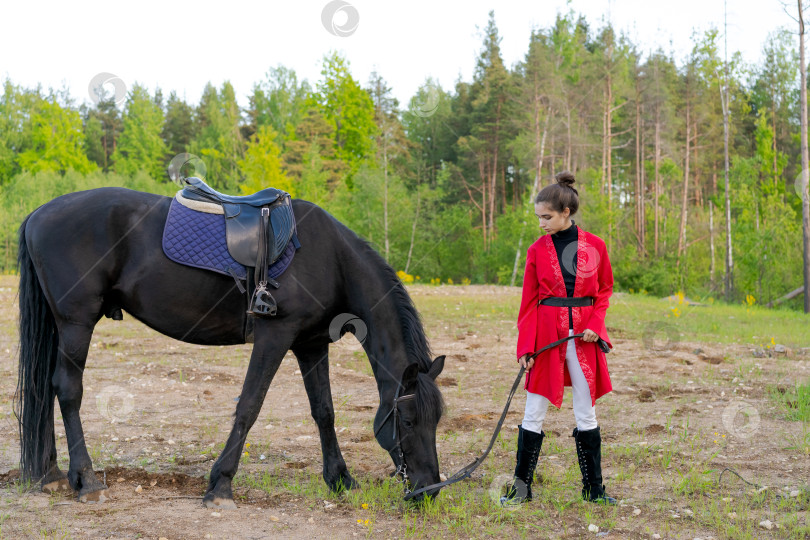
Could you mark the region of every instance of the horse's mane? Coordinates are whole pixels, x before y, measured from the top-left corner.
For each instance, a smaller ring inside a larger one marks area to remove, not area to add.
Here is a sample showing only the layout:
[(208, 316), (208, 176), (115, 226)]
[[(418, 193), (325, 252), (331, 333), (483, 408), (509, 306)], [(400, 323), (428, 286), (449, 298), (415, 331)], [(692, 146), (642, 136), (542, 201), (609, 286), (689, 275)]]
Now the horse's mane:
[(419, 422), (438, 422), (444, 409), (444, 402), (440, 391), (436, 383), (427, 373), (433, 361), (431, 351), (421, 318), (415, 307), (411, 298), (399, 277), (393, 269), (368, 241), (357, 236), (363, 247), (363, 255), (383, 279), (384, 283), (391, 284), (387, 294), (391, 296), (394, 302), (402, 331), (407, 355), (410, 359), (415, 360), (419, 367), (419, 374), (417, 381), (416, 398)]

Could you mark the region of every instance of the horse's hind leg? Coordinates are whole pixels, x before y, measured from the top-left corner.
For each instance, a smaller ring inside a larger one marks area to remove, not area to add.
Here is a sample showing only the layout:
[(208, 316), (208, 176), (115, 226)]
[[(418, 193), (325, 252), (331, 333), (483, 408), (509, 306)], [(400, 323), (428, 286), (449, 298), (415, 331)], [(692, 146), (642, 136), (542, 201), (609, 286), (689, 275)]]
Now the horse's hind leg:
[(323, 478), (332, 491), (338, 491), (359, 487), (358, 483), (353, 479), (349, 472), (339, 447), (334, 427), (335, 418), (329, 377), (328, 358), (328, 344), (308, 347), (302, 346), (293, 348), (293, 352), (297, 357), (310, 403), (312, 417), (318, 426), (322, 448), (323, 462)]
[(258, 318), (255, 329), (256, 339), (243, 386), (236, 409), (234, 423), (225, 447), (212, 468), (207, 489), (203, 501), (208, 508), (235, 508), (232, 491), (232, 481), (236, 473), (248, 432), (257, 419), (270, 384), (293, 340), (290, 330), (281, 327), (272, 329), (264, 325), (265, 321)]
[(51, 438), (51, 442), (47, 468), (41, 482), (41, 488), (43, 492), (50, 493), (54, 493), (64, 490), (68, 491), (71, 489), (66, 474), (60, 470), (57, 463), (57, 459), (54, 424), (54, 418), (52, 413), (48, 419), (48, 427), (46, 436)]
[(53, 383), (63, 417), (69, 451), (70, 463), (67, 476), (71, 487), (78, 492), (80, 502), (103, 502), (106, 498), (105, 485), (97, 479), (92, 467), (92, 463), (87, 450), (79, 413), (83, 393), (82, 378), (92, 334), (92, 327), (67, 323), (63, 323), (59, 330), (59, 350)]

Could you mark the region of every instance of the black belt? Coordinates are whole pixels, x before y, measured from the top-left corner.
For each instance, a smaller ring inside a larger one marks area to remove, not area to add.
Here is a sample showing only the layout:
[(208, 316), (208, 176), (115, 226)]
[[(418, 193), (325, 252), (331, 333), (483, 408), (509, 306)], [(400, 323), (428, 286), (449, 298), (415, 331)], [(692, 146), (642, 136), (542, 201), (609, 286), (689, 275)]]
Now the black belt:
[(575, 307), (590, 306), (594, 304), (594, 297), (547, 297), (539, 300), (538, 304), (560, 307)]

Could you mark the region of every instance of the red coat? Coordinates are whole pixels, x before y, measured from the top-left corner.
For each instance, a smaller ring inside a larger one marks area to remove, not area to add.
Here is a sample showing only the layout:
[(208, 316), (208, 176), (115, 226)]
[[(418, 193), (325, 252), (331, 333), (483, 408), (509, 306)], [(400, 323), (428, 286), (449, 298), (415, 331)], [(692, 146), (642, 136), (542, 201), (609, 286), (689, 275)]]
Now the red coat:
[[(528, 248), (518, 324), (517, 358), (533, 352), (554, 341), (569, 336), (568, 307), (538, 305), (538, 300), (551, 296), (566, 297), (566, 290), (557, 254), (550, 235), (546, 234)], [(581, 333), (586, 329), (592, 330), (612, 347), (606, 331), (605, 317), (613, 287), (613, 275), (604, 240), (578, 227), (577, 266), (574, 297), (594, 296), (594, 305), (572, 308), (574, 333)], [(543, 395), (559, 409), (562, 403), (564, 386), (572, 386), (566, 365), (565, 358), (568, 341), (559, 346), (541, 353), (536, 359), (533, 368), (527, 372), (524, 388), (530, 392)], [(593, 406), (599, 397), (612, 390), (605, 354), (594, 342), (585, 342), (580, 338), (574, 338), (575, 346), (580, 365), (589, 385)]]

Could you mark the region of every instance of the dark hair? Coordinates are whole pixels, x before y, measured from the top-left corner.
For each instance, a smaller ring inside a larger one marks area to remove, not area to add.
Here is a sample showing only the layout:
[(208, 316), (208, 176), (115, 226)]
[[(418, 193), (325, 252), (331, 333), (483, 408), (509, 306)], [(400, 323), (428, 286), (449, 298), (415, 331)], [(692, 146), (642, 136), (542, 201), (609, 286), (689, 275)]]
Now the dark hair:
[(557, 212), (562, 213), (566, 207), (570, 209), (570, 215), (574, 215), (577, 211), (579, 206), (578, 192), (573, 186), (575, 179), (574, 175), (568, 171), (564, 171), (555, 175), (556, 183), (547, 186), (541, 190), (535, 198), (534, 203), (546, 203), (553, 210)]

